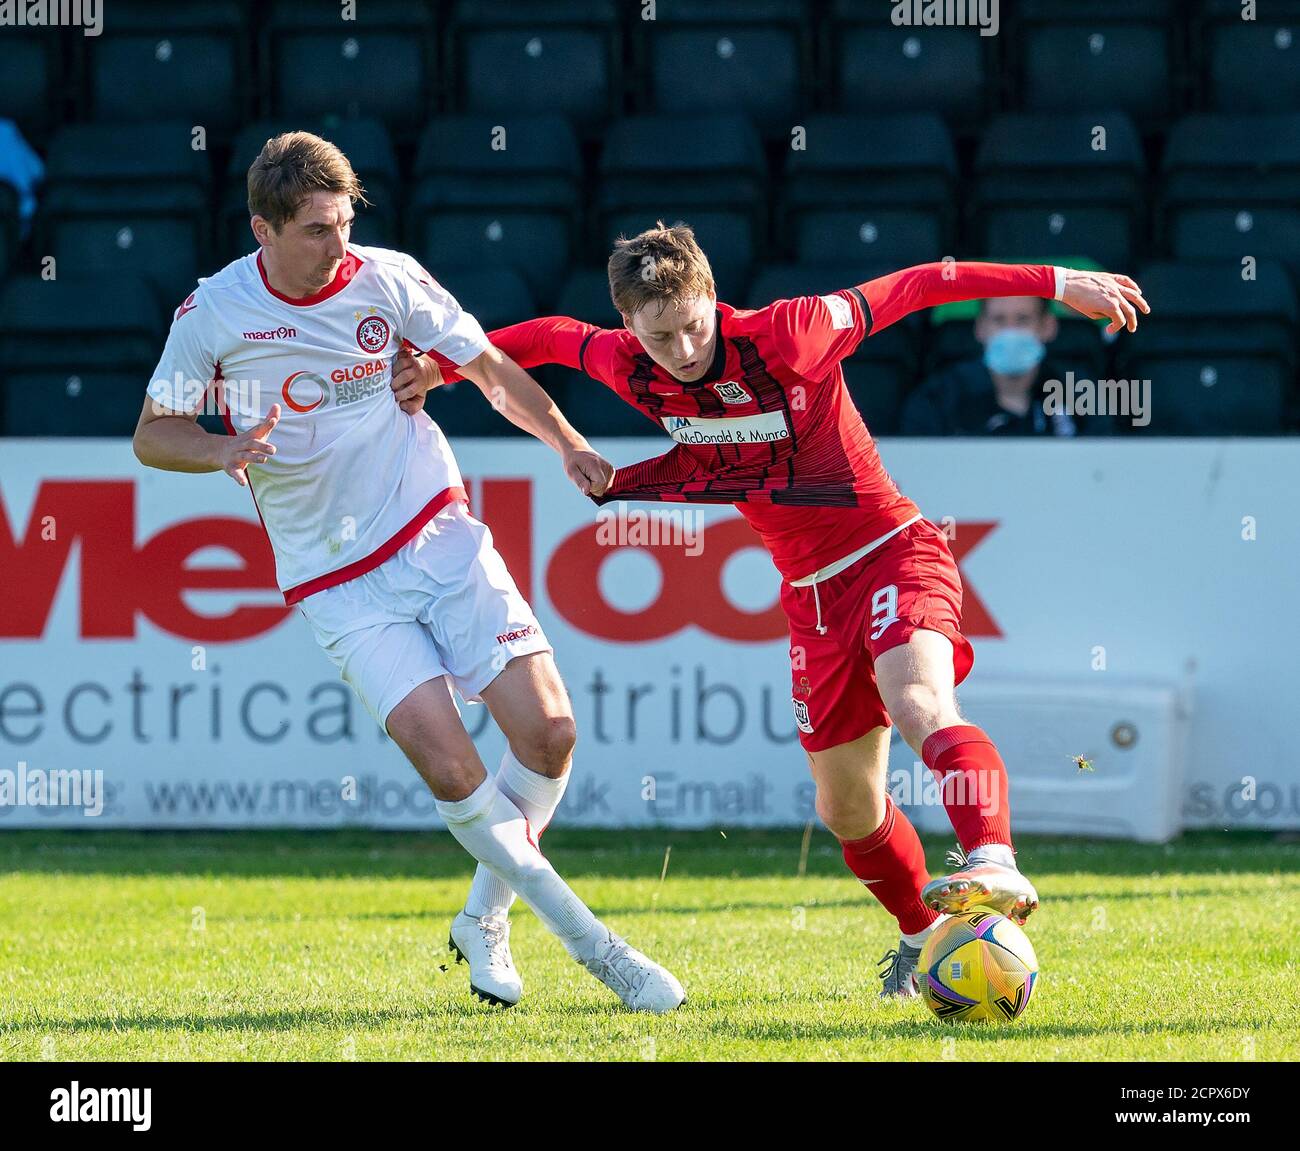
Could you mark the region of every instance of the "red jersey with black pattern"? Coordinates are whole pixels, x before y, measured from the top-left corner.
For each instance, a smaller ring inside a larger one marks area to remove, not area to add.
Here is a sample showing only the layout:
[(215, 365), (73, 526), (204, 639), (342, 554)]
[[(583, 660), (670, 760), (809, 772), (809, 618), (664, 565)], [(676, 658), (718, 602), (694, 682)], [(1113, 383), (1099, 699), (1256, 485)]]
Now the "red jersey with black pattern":
[(525, 368), (547, 362), (566, 363), (606, 385), (677, 441), (666, 454), (618, 469), (611, 487), (596, 503), (622, 499), (734, 504), (759, 534), (779, 571), (788, 580), (804, 578), (888, 533), (921, 514), (885, 470), (874, 441), (845, 387), (841, 363), (866, 337), (917, 309), (952, 300), (1014, 295), (1055, 296), (1057, 278), (1052, 267), (948, 262), (911, 268), (830, 294), (783, 300), (748, 311), (718, 302), (714, 359), (701, 380), (683, 384), (656, 363), (629, 330), (602, 329), (563, 317), (548, 317), (490, 332), (491, 342)]
[(733, 503), (759, 534), (783, 577), (799, 579), (920, 514), (886, 472), (871, 436), (845, 388), (839, 360), (852, 352), (869, 327), (865, 304), (857, 288), (833, 295), (781, 301), (759, 310), (743, 310), (719, 303), (714, 361), (701, 380), (683, 384), (658, 367), (627, 330), (592, 335), (582, 355), (584, 368), (658, 423), (677, 443), (666, 455), (618, 469), (612, 486), (599, 502), (618, 499)]

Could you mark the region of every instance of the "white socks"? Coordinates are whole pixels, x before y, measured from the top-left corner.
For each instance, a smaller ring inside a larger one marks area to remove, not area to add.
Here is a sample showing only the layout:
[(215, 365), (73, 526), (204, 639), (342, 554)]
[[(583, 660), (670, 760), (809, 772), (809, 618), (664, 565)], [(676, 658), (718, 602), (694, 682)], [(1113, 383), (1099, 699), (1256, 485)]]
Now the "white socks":
[(914, 934), (900, 933), (902, 941), (910, 946), (918, 948), (922, 947), (931, 934), (950, 916), (942, 913), (935, 921), (921, 931)]
[(1014, 870), (1018, 870), (1013, 849), (1010, 845), (997, 843), (981, 845), (973, 850), (968, 854), (968, 864), (985, 864), (990, 863), (1000, 865)]
[(593, 956), (599, 943), (608, 939), (609, 932), (561, 878), (528, 837), (526, 820), (518, 808), (490, 776), (466, 799), (453, 802), (436, 801), (437, 810), (458, 842), (509, 888), (519, 892), (545, 926), (561, 940), (569, 954), (580, 962)]
[[(529, 770), (507, 746), (500, 768), (495, 778), (497, 786), (527, 818), (535, 841), (549, 823), (565, 792), (571, 772), (558, 779), (552, 779)], [(477, 919), (484, 915), (507, 913), (515, 898), (515, 893), (507, 883), (480, 863), (473, 880), (465, 908), (466, 914)]]

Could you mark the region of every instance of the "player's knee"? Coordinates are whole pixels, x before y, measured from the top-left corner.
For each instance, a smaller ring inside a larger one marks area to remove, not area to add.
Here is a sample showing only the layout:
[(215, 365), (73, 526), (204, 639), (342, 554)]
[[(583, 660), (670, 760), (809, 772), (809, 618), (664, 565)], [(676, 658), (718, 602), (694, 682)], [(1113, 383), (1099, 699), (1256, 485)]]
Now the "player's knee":
[(819, 789), (816, 800), (816, 810), (819, 817), (837, 839), (850, 841), (864, 838), (872, 833), (879, 827), (884, 815), (883, 797), (878, 797), (868, 790), (850, 795), (835, 795)]
[(552, 715), (544, 717), (529, 730), (523, 742), (525, 746), (517, 750), (525, 764), (533, 770), (552, 778), (560, 778), (568, 769), (577, 738), (576, 722), (571, 715)]
[(463, 756), (435, 751), (418, 752), (407, 756), (429, 786), (437, 799), (447, 802), (456, 802), (467, 798), (483, 781), (485, 771), (476, 756)]
[(897, 690), (886, 704), (891, 718), (904, 740), (914, 748), (935, 731), (955, 721), (956, 709), (951, 690), (940, 690), (928, 684), (910, 683)]

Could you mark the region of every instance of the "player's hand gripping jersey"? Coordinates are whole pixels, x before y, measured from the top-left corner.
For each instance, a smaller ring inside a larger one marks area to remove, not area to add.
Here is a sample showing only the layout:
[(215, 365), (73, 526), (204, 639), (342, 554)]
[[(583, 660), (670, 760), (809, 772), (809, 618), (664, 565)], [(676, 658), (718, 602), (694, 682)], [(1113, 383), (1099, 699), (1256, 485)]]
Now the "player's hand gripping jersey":
[(390, 388), (392, 358), (404, 341), (462, 366), (489, 347), (480, 325), (414, 259), (396, 251), (352, 245), (333, 282), (313, 296), (295, 300), (278, 294), (265, 278), (259, 252), (237, 260), (201, 283), (178, 310), (148, 393), (161, 408), (186, 414), (198, 410), (212, 380), (227, 427), (233, 434), (257, 425), (277, 402), (283, 414), (270, 439), (277, 451), (265, 464), (248, 466), (250, 487), (276, 556), (278, 582), (288, 604), (369, 571), (394, 554), (450, 501), (466, 499), (458, 469), (443, 433), (423, 411), (408, 416), (394, 401)]
[(749, 311), (718, 303), (715, 355), (710, 370), (698, 381), (682, 384), (655, 363), (629, 331), (603, 329), (563, 317), (548, 317), (493, 331), (491, 341), (525, 368), (548, 362), (566, 363), (607, 385), (672, 436), (678, 444), (663, 456), (619, 469), (609, 490), (597, 502), (621, 499), (734, 503), (760, 535), (785, 579), (799, 580), (919, 517), (918, 507), (900, 493), (881, 463), (872, 438), (846, 390), (840, 363), (865, 338), (916, 310), (955, 300), (1018, 295), (1058, 297), (1064, 275), (1053, 267), (944, 262), (913, 267), (824, 296), (797, 297)]

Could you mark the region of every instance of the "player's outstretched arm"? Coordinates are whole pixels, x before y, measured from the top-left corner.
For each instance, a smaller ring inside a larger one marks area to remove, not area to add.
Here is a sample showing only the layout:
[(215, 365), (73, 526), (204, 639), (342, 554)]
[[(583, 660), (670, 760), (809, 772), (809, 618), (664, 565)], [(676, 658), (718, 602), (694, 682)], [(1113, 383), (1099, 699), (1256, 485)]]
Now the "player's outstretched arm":
[(1035, 296), (1058, 299), (1089, 317), (1109, 319), (1112, 334), (1123, 327), (1136, 331), (1137, 314), (1151, 311), (1134, 280), (1102, 272), (1087, 272), (1046, 265), (1017, 265), (947, 260), (908, 268), (861, 284), (859, 288), (869, 305), (873, 334), (915, 311), (951, 302), (1010, 296)]
[(193, 413), (176, 412), (160, 407), (152, 397), (146, 397), (133, 439), (133, 450), (142, 464), (163, 470), (193, 473), (224, 471), (243, 487), (249, 484), (245, 472), (247, 465), (264, 463), (277, 451), (268, 439), (280, 416), (280, 405), (274, 404), (265, 419), (253, 428), (234, 436), (211, 434), (197, 423), (198, 410)]
[(553, 448), (561, 455), (566, 473), (584, 495), (601, 495), (608, 486), (614, 474), (613, 465), (591, 449), (584, 437), (572, 427), (552, 399), (519, 365), (494, 344), (475, 359), (460, 367), (460, 373), (475, 383), (498, 411), (514, 424)]
[[(565, 316), (547, 316), (492, 330), (486, 334), (491, 344), (524, 369), (554, 362), (578, 370), (584, 370), (582, 350), (589, 337), (601, 329)], [(392, 387), (400, 406), (409, 413), (419, 410), (428, 391), (442, 383), (452, 383), (468, 377), (451, 360), (434, 351), (422, 356), (413, 356), (408, 346), (403, 346), (394, 362)]]

